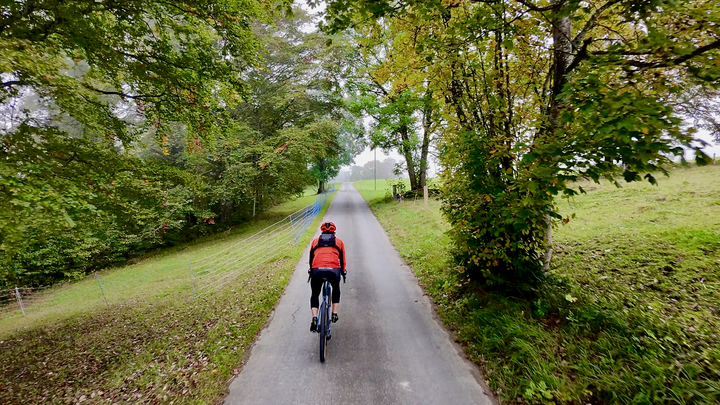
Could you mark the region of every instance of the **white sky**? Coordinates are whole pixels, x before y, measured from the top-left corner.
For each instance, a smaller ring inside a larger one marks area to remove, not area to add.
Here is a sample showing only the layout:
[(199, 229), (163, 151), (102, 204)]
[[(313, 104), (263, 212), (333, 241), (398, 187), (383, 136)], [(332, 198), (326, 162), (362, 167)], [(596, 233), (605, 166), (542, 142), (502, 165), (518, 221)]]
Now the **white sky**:
[[(375, 160), (374, 151), (368, 147), (363, 152), (355, 157), (355, 163), (344, 167), (341, 169), (347, 169), (351, 166), (355, 165), (362, 166), (366, 163)], [(387, 154), (382, 151), (379, 147), (377, 150), (377, 160), (382, 161), (387, 158), (390, 157), (394, 159), (399, 163), (404, 163), (405, 161), (404, 157), (399, 154), (395, 151), (391, 151)], [(428, 156), (429, 164), (428, 176), (433, 178), (439, 169), (436, 160), (433, 156)]]
[[(361, 166), (368, 162), (375, 160), (375, 152), (368, 147), (362, 152), (362, 153), (355, 157), (355, 161), (354, 165)], [(399, 162), (404, 160), (401, 155), (392, 150), (389, 154), (385, 154), (381, 149), (377, 149), (377, 160), (382, 161), (388, 157), (392, 157), (394, 159)]]

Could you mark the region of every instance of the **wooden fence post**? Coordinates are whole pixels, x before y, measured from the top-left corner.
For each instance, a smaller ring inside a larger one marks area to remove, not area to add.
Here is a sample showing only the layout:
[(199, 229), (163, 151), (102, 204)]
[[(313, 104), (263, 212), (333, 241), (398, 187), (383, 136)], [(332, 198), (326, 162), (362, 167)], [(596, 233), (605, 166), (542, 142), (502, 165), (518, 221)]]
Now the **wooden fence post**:
[(429, 200), (428, 202), (429, 196), (429, 191), (428, 186), (424, 186), (424, 208), (427, 212), (429, 209)]

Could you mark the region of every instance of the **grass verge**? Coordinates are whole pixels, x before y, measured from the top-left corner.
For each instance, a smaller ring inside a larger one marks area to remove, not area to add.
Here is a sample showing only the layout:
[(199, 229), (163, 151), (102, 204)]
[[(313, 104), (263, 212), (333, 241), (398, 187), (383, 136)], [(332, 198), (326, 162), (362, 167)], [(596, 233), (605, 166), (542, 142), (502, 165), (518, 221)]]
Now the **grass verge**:
[[(110, 308), (106, 310), (104, 301), (91, 300), (71, 313), (37, 309), (40, 314), (21, 325), (6, 326), (0, 338), (0, 404), (48, 403), (168, 403), (201, 404), (214, 403), (222, 398), (229, 382), (238, 372), (244, 356), (280, 296), (313, 232), (309, 230), (297, 246), (287, 249), (281, 257), (251, 273), (244, 274), (233, 283), (194, 302), (186, 279), (187, 261), (222, 249), (314, 200), (314, 196), (307, 196), (276, 208), (259, 221), (190, 245), (170, 249), (146, 261), (107, 272), (102, 279), (110, 279), (114, 275), (139, 288), (131, 290), (133, 296), (116, 302), (109, 298)], [(67, 300), (59, 307), (70, 308), (73, 301), (97, 287), (80, 282), (58, 289), (59, 300)], [(309, 227), (315, 230), (327, 206)], [(66, 289), (74, 290), (73, 294), (62, 295)]]
[(589, 193), (568, 201), (558, 201), (564, 214), (576, 213), (576, 218), (555, 230), (556, 247), (551, 280), (531, 294), (512, 296), (484, 290), (463, 279), (450, 265), (445, 248), (449, 242), (437, 200), (432, 202), (430, 212), (412, 201), (388, 202), (365, 183), (356, 184), (402, 255), (412, 266), (426, 292), (433, 298), (440, 316), (464, 347), (468, 357), (481, 366), (491, 386), (505, 403), (549, 403), (720, 404), (720, 184), (716, 182), (720, 167), (711, 167), (675, 170), (656, 187), (645, 184), (624, 184), (620, 190), (609, 184), (585, 184)]

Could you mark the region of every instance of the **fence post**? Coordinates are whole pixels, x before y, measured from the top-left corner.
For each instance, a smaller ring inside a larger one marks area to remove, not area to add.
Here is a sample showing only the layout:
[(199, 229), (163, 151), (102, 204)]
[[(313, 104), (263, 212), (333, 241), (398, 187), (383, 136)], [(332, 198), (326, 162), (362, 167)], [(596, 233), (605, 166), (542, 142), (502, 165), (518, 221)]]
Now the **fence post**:
[(196, 301), (197, 297), (196, 290), (196, 288), (194, 280), (194, 273), (192, 269), (192, 261), (190, 261), (189, 264), (189, 268), (191, 279), (191, 284), (193, 296), (193, 300)]
[(429, 209), (429, 191), (428, 186), (424, 186), (424, 208), (427, 212)]
[(290, 225), (291, 223), (290, 230), (294, 241), (294, 245), (298, 245), (299, 234), (298, 236), (299, 233), (296, 229), (295, 222), (293, 219), (293, 215), (292, 213), (289, 217)]
[(109, 310), (109, 305), (105, 295), (104, 292), (104, 290), (100, 282), (99, 276), (98, 275), (96, 271), (94, 274), (94, 275), (97, 282), (101, 290), (102, 295), (106, 304), (106, 306)]
[(23, 316), (27, 316), (26, 315), (20, 292), (19, 291), (18, 287), (15, 288), (16, 296), (17, 300), (22, 312)]

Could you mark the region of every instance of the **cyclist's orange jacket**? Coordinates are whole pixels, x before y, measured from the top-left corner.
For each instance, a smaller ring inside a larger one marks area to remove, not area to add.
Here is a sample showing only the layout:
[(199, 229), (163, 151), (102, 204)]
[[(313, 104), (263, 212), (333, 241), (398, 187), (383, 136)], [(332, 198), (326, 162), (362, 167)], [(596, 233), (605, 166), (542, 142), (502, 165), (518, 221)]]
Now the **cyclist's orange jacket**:
[(346, 271), (345, 248), (344, 243), (336, 236), (335, 241), (337, 248), (330, 246), (319, 247), (315, 249), (319, 241), (319, 238), (315, 238), (312, 242), (311, 246), (309, 262), (311, 268), (339, 268), (344, 272)]

